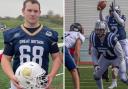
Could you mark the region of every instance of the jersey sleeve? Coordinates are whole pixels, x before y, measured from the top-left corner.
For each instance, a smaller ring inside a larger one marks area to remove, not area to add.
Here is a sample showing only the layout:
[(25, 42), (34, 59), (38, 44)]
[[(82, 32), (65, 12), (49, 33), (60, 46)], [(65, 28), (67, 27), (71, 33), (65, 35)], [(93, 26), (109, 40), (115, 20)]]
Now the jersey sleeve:
[(83, 44), (85, 40), (84, 34), (83, 36), (80, 32), (79, 35), (79, 37), (82, 42)]
[(115, 34), (110, 32), (109, 32), (107, 40), (108, 40), (108, 47), (113, 48), (114, 48), (116, 44), (118, 41), (118, 40)]
[(51, 54), (54, 53), (59, 52), (59, 48), (57, 43), (58, 41), (58, 33), (55, 31), (50, 31), (52, 32), (52, 36), (49, 37), (51, 42), (50, 48), (50, 52)]
[(114, 34), (112, 37), (111, 43), (112, 41), (112, 46), (115, 47), (116, 43), (117, 45), (118, 40), (116, 36)]
[[(4, 44), (5, 45), (4, 49), (3, 54), (10, 56), (13, 56), (14, 52), (14, 49), (12, 39), (12, 33), (11, 35), (9, 30), (8, 30), (4, 32), (3, 31)], [(10, 28), (10, 30), (11, 30), (11, 29)]]

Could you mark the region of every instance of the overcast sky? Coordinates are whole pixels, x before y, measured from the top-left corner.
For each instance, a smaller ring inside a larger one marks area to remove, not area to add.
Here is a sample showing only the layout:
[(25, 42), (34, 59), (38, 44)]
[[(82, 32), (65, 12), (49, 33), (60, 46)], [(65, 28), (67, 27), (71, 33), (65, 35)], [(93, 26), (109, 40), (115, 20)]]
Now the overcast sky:
[[(22, 15), (21, 11), (23, 3), (24, 0), (0, 0), (0, 17), (10, 16), (11, 17), (16, 17), (20, 15)], [(59, 15), (63, 16), (63, 0), (37, 0), (40, 2), (41, 6), (41, 8), (42, 14), (46, 14), (49, 10), (51, 10), (55, 13), (53, 14), (61, 14)]]

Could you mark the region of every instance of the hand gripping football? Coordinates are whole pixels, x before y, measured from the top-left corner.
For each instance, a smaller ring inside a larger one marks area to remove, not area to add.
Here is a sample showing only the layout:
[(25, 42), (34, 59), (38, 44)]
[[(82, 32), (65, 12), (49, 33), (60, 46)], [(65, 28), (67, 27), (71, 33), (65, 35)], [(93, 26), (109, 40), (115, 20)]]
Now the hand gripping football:
[(102, 0), (100, 1), (99, 1), (97, 6), (97, 10), (103, 10), (106, 6), (106, 2), (107, 4), (106, 0)]

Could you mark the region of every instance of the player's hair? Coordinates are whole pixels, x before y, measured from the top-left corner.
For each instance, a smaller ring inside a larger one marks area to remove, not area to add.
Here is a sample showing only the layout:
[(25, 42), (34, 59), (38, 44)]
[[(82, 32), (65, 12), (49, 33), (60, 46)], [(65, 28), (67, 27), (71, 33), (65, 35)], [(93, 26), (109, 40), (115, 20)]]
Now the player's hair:
[(26, 3), (31, 2), (33, 4), (37, 4), (39, 7), (39, 11), (40, 9), (40, 2), (39, 4), (38, 0), (25, 0), (23, 4), (23, 11), (25, 9), (26, 5)]

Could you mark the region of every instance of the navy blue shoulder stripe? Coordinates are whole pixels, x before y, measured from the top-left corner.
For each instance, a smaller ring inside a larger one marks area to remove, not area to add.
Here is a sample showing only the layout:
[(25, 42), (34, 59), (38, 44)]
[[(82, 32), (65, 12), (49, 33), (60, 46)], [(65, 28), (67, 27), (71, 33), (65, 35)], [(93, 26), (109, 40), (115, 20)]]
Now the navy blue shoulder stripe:
[(113, 33), (109, 33), (108, 36), (108, 40), (107, 38), (108, 42), (108, 46), (110, 47), (113, 47), (114, 46), (112, 40), (112, 39), (114, 35)]

